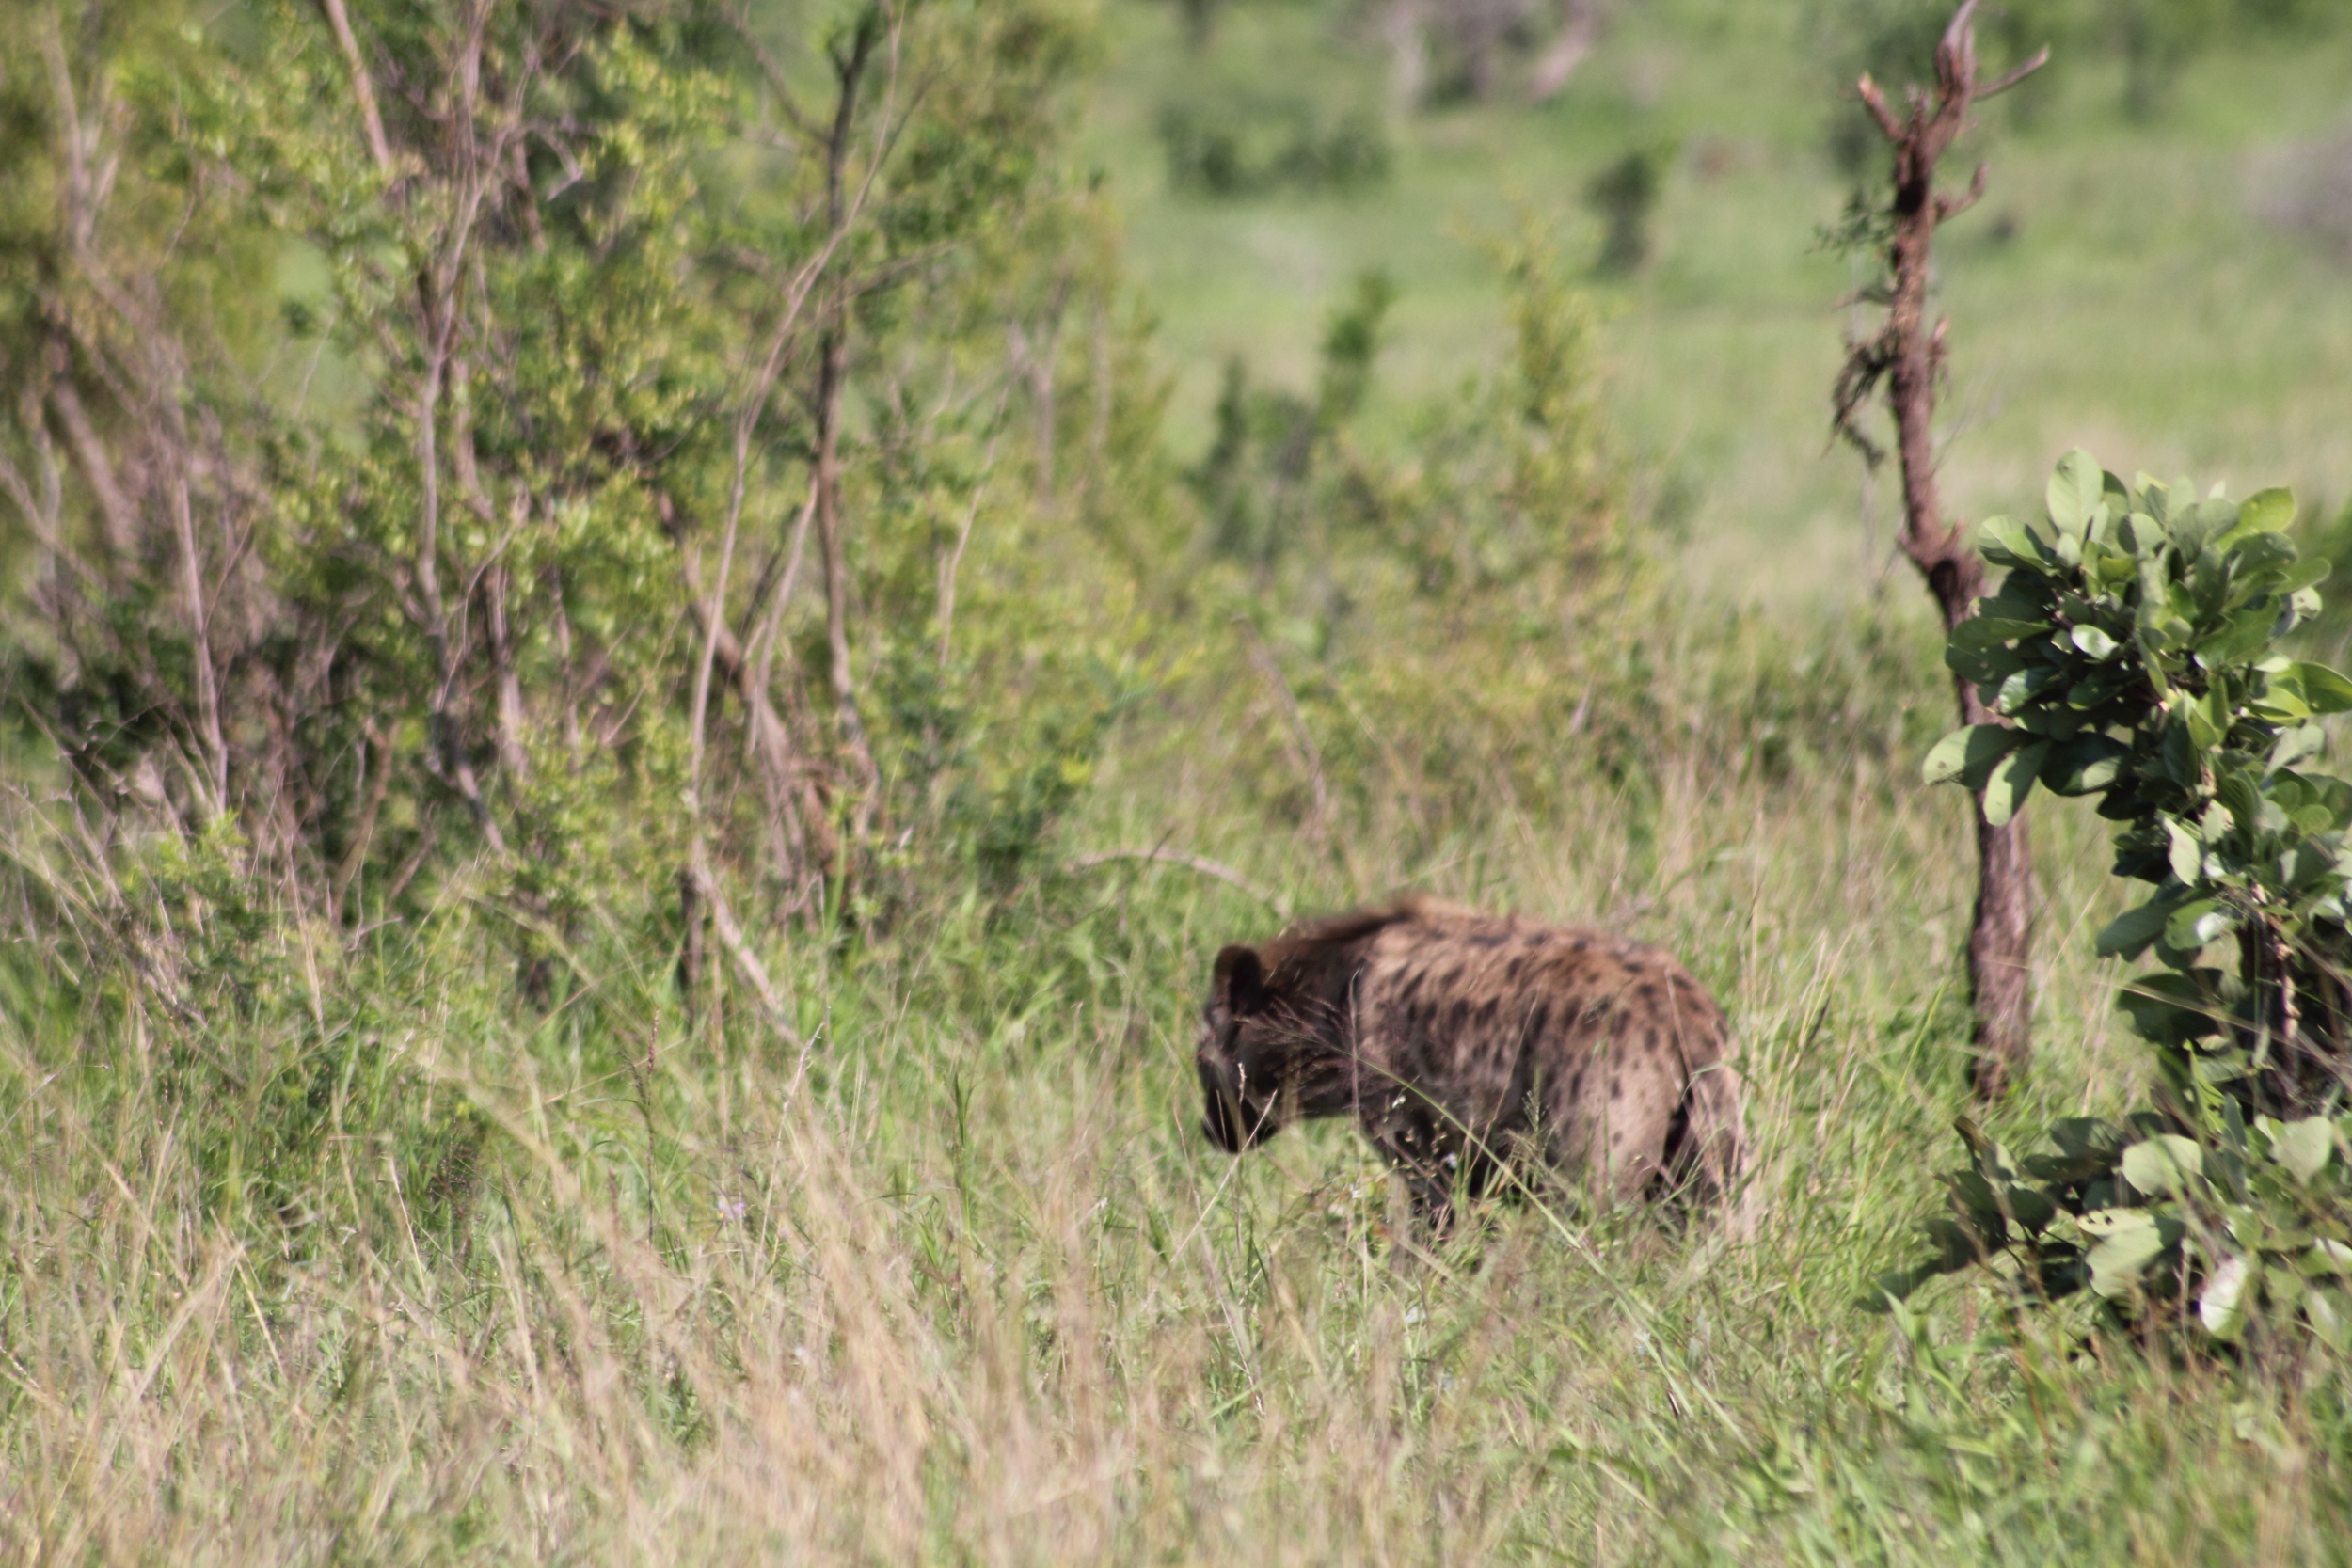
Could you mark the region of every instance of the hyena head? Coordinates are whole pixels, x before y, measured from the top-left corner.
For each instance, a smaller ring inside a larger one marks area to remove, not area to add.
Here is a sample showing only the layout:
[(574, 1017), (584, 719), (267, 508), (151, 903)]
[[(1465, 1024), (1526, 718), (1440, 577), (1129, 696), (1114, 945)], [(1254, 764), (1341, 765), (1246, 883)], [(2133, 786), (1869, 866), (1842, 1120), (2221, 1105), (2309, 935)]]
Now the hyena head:
[(1204, 1007), (1196, 1058), (1205, 1101), (1203, 1131), (1213, 1144), (1233, 1154), (1272, 1135), (1280, 1126), (1280, 1093), (1296, 1044), (1296, 1030), (1283, 1022), (1259, 953), (1248, 946), (1234, 943), (1220, 950), (1215, 964), (1209, 998)]
[(1236, 943), (1224, 948), (1216, 958), (1196, 1056), (1204, 1097), (1203, 1132), (1216, 1146), (1234, 1154), (1269, 1137), (1290, 1120), (1343, 1113), (1350, 1105), (1347, 1064), (1352, 1047), (1349, 993), (1355, 963), (1351, 943), (1390, 918), (1356, 916), (1292, 930), (1264, 950)]

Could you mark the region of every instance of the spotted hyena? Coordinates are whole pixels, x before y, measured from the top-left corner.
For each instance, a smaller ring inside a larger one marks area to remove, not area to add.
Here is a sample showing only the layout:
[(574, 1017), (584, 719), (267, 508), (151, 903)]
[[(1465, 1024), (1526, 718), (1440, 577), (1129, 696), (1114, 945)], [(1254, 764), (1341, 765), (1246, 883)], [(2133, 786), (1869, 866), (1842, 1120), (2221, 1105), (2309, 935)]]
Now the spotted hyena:
[(1728, 1026), (1709, 994), (1665, 951), (1620, 937), (1409, 899), (1294, 927), (1264, 946), (1229, 945), (1217, 956), (1197, 1057), (1209, 1139), (1231, 1153), (1261, 1141), (1291, 1120), (1348, 1114), (1408, 1180), (1418, 1209), (1442, 1225), (1454, 1191), (1483, 1191), (1503, 1160), (1526, 1150), (1603, 1193), (1629, 1199), (1693, 1189), (1719, 1196), (1734, 1185), (1743, 1163), (1740, 1080), (1725, 1060)]

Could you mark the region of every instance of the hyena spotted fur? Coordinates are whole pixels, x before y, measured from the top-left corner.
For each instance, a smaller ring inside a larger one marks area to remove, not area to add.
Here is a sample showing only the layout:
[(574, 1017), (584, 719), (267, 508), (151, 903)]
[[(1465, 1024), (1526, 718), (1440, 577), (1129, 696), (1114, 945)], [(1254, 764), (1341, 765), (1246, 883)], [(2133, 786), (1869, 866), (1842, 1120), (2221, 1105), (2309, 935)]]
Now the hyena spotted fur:
[(1531, 1153), (1605, 1196), (1626, 1198), (1728, 1194), (1744, 1165), (1740, 1080), (1725, 1059), (1729, 1033), (1723, 1012), (1694, 978), (1663, 950), (1623, 938), (1410, 898), (1295, 927), (1263, 946), (1229, 945), (1217, 955), (1197, 1059), (1205, 1099), (1204, 1132), (1216, 1146), (1235, 1154), (1294, 1120), (1347, 1114), (1407, 1180), (1418, 1210), (1442, 1227), (1454, 1193), (1486, 1191), (1507, 1160)]

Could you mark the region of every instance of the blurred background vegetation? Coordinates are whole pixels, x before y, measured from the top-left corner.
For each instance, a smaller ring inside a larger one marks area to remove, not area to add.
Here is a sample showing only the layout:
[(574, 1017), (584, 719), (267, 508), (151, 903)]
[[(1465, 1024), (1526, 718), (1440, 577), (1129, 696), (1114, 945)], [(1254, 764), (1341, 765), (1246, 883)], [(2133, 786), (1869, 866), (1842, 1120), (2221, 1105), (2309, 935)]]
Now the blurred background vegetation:
[[(1907, 0), (1639, 0), (1609, 7), (1593, 53), (1553, 98), (1531, 103), (1529, 80), (1558, 31), (1550, 7), (1431, 3), (1432, 11), (1507, 15), (1495, 82), (1483, 97), (1432, 64), (1408, 114), (1396, 112), (1397, 65), (1380, 26), (1391, 8), (1232, 0), (1204, 48), (1187, 49), (1170, 6), (1108, 8), (1109, 56), (1086, 131), (1124, 211), (1132, 265), (1160, 314), (1162, 347), (1177, 373), (1170, 431), (1197, 443), (1231, 355), (1294, 385), (1311, 379), (1321, 309), (1366, 265), (1384, 268), (1397, 287), (1390, 347), (1366, 419), (1386, 433), (1487, 360), (1502, 340), (1497, 281), (1481, 245), (1531, 204), (1553, 222), (1609, 331), (1605, 358), (1613, 422), (1655, 468), (1708, 586), (1765, 599), (1843, 594), (1883, 567), (1888, 495), (1866, 495), (1854, 464), (1824, 460), (1820, 390), (1837, 370), (1836, 303), (1868, 279), (1868, 263), (1818, 245), (1858, 181), (1883, 177), (1883, 145), (1851, 91), (1866, 68), (1889, 86), (1923, 80), (1950, 7)], [(2021, 0), (1984, 11), (1979, 29), (1990, 63), (2053, 47), (2053, 64), (1984, 112), (1954, 177), (1979, 159), (1992, 166), (1985, 203), (1943, 236), (1941, 306), (1953, 319), (1947, 494), (1963, 516), (1981, 516), (2033, 493), (2056, 454), (2082, 444), (2119, 468), (2292, 484), (2309, 506), (2333, 516), (2352, 492), (2337, 376), (2352, 342), (2343, 268), (2345, 39), (2332, 7), (2307, 0)], [(1159, 115), (1193, 103), (1230, 103), (1226, 122), (1248, 128), (1390, 104), (1377, 149), (1390, 172), (1379, 187), (1209, 198), (1168, 176)], [(1639, 207), (1648, 240), (1645, 265), (1607, 267), (1615, 214)], [(1824, 574), (1816, 563), (1849, 545), (1853, 570)]]
[[(1893, 502), (1827, 442), (1845, 297), (1871, 273), (1824, 242), (1872, 172), (1846, 85), (1920, 73), (1939, 5), (1706, 0), (771, 0), (758, 6), (45, 0), (0, 14), (0, 551), (5, 551), (6, 943), (0, 975), (0, 1538), (24, 1560), (2325, 1560), (2341, 1551), (2352, 1435), (2345, 1366), (2306, 1346), (2258, 1346), (2229, 1367), (2119, 1357), (2064, 1320), (2005, 1337), (1972, 1287), (1922, 1299), (1916, 1338), (1852, 1307), (1930, 1198), (1964, 1083), (1965, 807), (1917, 782), (1951, 701), (1926, 605), (1886, 580)], [(2324, 541), (2352, 492), (2346, 20), (2323, 0), (2023, 0), (1984, 24), (1989, 55), (2051, 41), (2057, 63), (1985, 117), (1992, 192), (1941, 251), (1954, 371), (1946, 491), (1964, 517), (2028, 502), (2057, 451), (2297, 492)], [(1754, 1088), (1762, 1233), (1740, 1248), (1553, 1195), (1486, 1215), (1431, 1258), (1347, 1128), (1308, 1130), (1257, 1162), (1212, 1160), (1188, 1089), (1194, 994), (1218, 944), (1406, 884), (1667, 942), (1726, 1001)], [(2045, 950), (2036, 1072), (2003, 1128), (2140, 1096), (2086, 937), (2118, 909), (2097, 821), (2063, 805), (2037, 817)]]

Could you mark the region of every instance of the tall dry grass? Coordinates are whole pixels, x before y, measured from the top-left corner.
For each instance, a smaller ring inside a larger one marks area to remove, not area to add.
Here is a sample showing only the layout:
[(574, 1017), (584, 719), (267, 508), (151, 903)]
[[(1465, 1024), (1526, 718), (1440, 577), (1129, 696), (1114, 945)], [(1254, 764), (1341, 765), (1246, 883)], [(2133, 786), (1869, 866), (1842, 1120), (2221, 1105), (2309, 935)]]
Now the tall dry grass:
[[(663, 954), (617, 916), (575, 952), (568, 989), (545, 1009), (524, 1000), (482, 908), (463, 901), (358, 955), (281, 929), (196, 1029), (127, 978), (83, 971), (64, 933), (20, 929), (8, 956), (0, 1073), (0, 1554), (25, 1563), (628, 1562), (2336, 1561), (2346, 1554), (2346, 1370), (2313, 1354), (2229, 1366), (2165, 1366), (2090, 1337), (2064, 1314), (1993, 1338), (1997, 1303), (1956, 1285), (1929, 1297), (1916, 1338), (1854, 1303), (1934, 1199), (1962, 1087), (1964, 1009), (1952, 992), (1969, 894), (1961, 802), (1914, 783), (1915, 735), (1941, 719), (1929, 634), (1888, 610), (1912, 681), (1879, 681), (1842, 624), (1755, 639), (1681, 632), (1650, 740), (1611, 777), (1595, 770), (1593, 726), (1549, 734), (1562, 785), (1546, 799), (1456, 768), (1452, 802), (1375, 769), (1342, 851), (1319, 843), (1250, 781), (1291, 766), (1274, 706), (1214, 726), (1183, 695), (1128, 722), (1066, 849), (1178, 843), (1311, 908), (1407, 884), (1554, 917), (1603, 919), (1676, 948), (1727, 1003), (1751, 1085), (1760, 1224), (1753, 1243), (1580, 1205), (1569, 1189), (1488, 1209), (1434, 1251), (1352, 1131), (1322, 1125), (1230, 1161), (1197, 1133), (1189, 1021), (1209, 954), (1274, 918), (1234, 888), (1165, 863), (1114, 862), (993, 895), (944, 884), (861, 940), (771, 939), (811, 1046), (797, 1052), (750, 1011), (681, 1009)], [(2095, 819), (2037, 807), (2044, 908), (2039, 1070), (2004, 1129), (2128, 1100), (2134, 1080), (2087, 937), (2113, 902)], [(1774, 739), (1767, 718), (1709, 726), (1708, 700), (1799, 669), (1847, 673)]]

